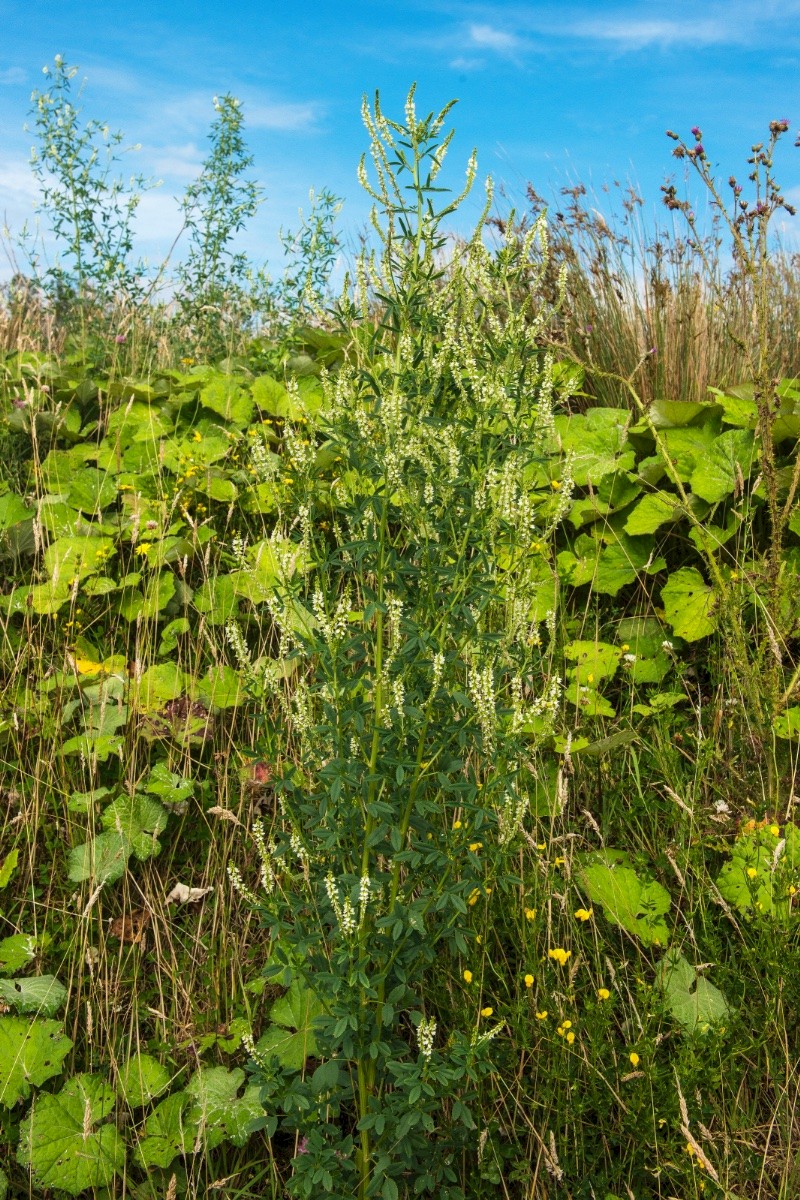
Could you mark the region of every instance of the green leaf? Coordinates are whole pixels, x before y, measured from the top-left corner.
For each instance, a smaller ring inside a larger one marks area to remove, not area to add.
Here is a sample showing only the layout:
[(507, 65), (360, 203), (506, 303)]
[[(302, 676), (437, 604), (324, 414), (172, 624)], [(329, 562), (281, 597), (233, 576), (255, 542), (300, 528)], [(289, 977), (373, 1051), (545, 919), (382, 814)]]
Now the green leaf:
[(113, 1089), (99, 1077), (85, 1074), (71, 1078), (57, 1095), (38, 1095), (27, 1118), (20, 1126), (19, 1164), (30, 1168), (35, 1179), (42, 1187), (55, 1188), (75, 1196), (88, 1189), (109, 1186), (115, 1176), (124, 1169), (126, 1155), (123, 1137), (114, 1125), (103, 1121), (114, 1109), (115, 1097)]
[(668, 912), (671, 904), (669, 893), (657, 882), (640, 878), (630, 865), (624, 851), (606, 850), (583, 856), (579, 870), (581, 882), (593, 903), (600, 905), (607, 919), (623, 927), (646, 945), (665, 945), (669, 938), (669, 931), (663, 917)]
[(161, 848), (157, 839), (167, 826), (168, 814), (161, 803), (151, 797), (137, 793), (133, 797), (123, 796), (112, 803), (102, 814), (102, 826), (123, 838), (138, 859), (145, 860), (158, 854)]
[(223, 625), (237, 617), (239, 612), (236, 591), (236, 580), (229, 574), (220, 574), (204, 582), (193, 595), (193, 602), (198, 611), (204, 614), (211, 625)]
[(600, 539), (582, 533), (575, 541), (574, 552), (564, 551), (558, 555), (559, 568), (573, 586), (580, 586), (589, 582), (594, 592), (601, 594), (616, 595), (622, 587), (634, 582), (641, 572), (652, 573), (662, 568), (664, 564), (663, 558), (652, 559), (653, 539), (649, 537), (632, 538), (623, 532), (614, 538), (610, 545), (604, 546)]
[(0, 1200), (7, 1200), (8, 1194), (9, 1180), (7, 1175), (4, 1170), (0, 1167)]
[(555, 422), (556, 430), (563, 452), (570, 455), (570, 473), (575, 484), (579, 486), (597, 485), (603, 477), (614, 472), (630, 470), (635, 463), (635, 452), (627, 442), (627, 429), (630, 422), (629, 409), (591, 408), (585, 415), (557, 416)]
[(751, 470), (754, 454), (754, 435), (752, 431), (732, 429), (720, 435), (702, 458), (697, 459), (692, 472), (690, 482), (693, 492), (710, 503), (718, 503), (733, 493), (741, 482), (748, 479)]
[(98, 513), (116, 500), (117, 490), (116, 480), (105, 472), (93, 467), (85, 466), (71, 477), (67, 500), (72, 507), (90, 515)]
[(192, 1154), (198, 1127), (189, 1121), (187, 1111), (191, 1102), (187, 1093), (182, 1091), (169, 1096), (150, 1114), (145, 1125), (145, 1136), (138, 1139), (135, 1156), (140, 1165), (146, 1168), (152, 1166), (166, 1168), (180, 1154)]
[(19, 855), (19, 850), (14, 847), (5, 857), (0, 867), (0, 889), (4, 889), (10, 881), (17, 867)]
[(0, 496), (0, 533), (31, 518), (35, 514), (35, 509), (29, 509), (18, 495), (12, 492), (8, 492)]
[(794, 706), (784, 710), (773, 722), (773, 729), (776, 735), (785, 740), (794, 740), (800, 737), (800, 706)]
[(33, 1020), (12, 1016), (0, 1016), (0, 1103), (11, 1108), (21, 1099), (28, 1099), (32, 1087), (39, 1087), (49, 1079), (60, 1073), (63, 1061), (73, 1045), (72, 1041), (64, 1036), (61, 1024), (51, 1020)]
[(565, 657), (576, 664), (570, 673), (582, 684), (597, 682), (605, 678), (611, 678), (617, 671), (622, 653), (619, 648), (604, 642), (576, 640), (564, 646)]
[(199, 399), (203, 406), (210, 409), (232, 423), (243, 428), (251, 422), (255, 405), (253, 399), (240, 385), (236, 378), (221, 374), (215, 374), (201, 391)]
[(135, 695), (134, 702), (137, 709), (143, 712), (155, 712), (164, 707), (166, 703), (179, 697), (187, 692), (192, 678), (181, 670), (175, 662), (165, 662), (151, 667), (141, 675)]
[(75, 578), (82, 579), (91, 574), (99, 572), (104, 564), (114, 551), (114, 542), (110, 537), (90, 536), (60, 537), (48, 547), (44, 555), (44, 564), (52, 580), (68, 588), (70, 579)]
[(661, 435), (670, 458), (681, 481), (685, 483), (689, 482), (697, 464), (701, 464), (711, 451), (717, 436), (715, 429), (709, 425), (669, 428), (664, 430)]
[(42, 935), (38, 937), (26, 934), (16, 934), (0, 940), (0, 971), (5, 973), (16, 971), (27, 966), (50, 941), (49, 935)]
[(729, 1007), (722, 993), (704, 977), (698, 975), (694, 967), (677, 951), (668, 951), (661, 963), (656, 975), (656, 982), (664, 991), (666, 1000), (672, 1016), (689, 1032), (707, 1033), (713, 1023), (723, 1019), (728, 1015)]
[(49, 975), (6, 979), (0, 979), (0, 1000), (20, 1013), (32, 1013), (40, 1016), (53, 1017), (64, 1005), (68, 995), (67, 990), (56, 977)]
[(800, 868), (800, 829), (791, 822), (786, 825), (782, 835), (778, 825), (754, 824), (754, 828), (747, 828), (737, 839), (732, 849), (730, 860), (724, 865), (717, 879), (717, 886), (721, 895), (740, 912), (747, 915), (774, 916), (786, 919), (793, 918), (797, 910), (792, 905), (793, 895), (791, 891)]
[(295, 979), (286, 995), (275, 1002), (270, 1011), (271, 1025), (257, 1043), (257, 1051), (269, 1058), (275, 1056), (283, 1067), (300, 1071), (308, 1057), (317, 1054), (318, 1049), (313, 1028), (313, 1021), (324, 1012), (324, 1007), (314, 992), (300, 981)]
[(566, 689), (565, 695), (579, 710), (581, 714), (588, 716), (597, 716), (613, 718), (616, 714), (615, 709), (600, 693), (590, 686), (581, 684), (576, 678)]
[(680, 516), (682, 507), (675, 497), (666, 492), (658, 491), (644, 497), (630, 513), (625, 524), (625, 531), (631, 535), (653, 534), (662, 524), (677, 520)]
[(72, 849), (68, 857), (68, 878), (73, 882), (91, 880), (98, 885), (116, 881), (124, 875), (132, 849), (130, 843), (123, 834), (115, 831), (101, 834)]
[(165, 762), (158, 762), (153, 767), (144, 786), (144, 790), (159, 797), (165, 802), (171, 804), (177, 804), (191, 796), (194, 790), (194, 782), (170, 771)]
[(190, 1120), (196, 1122), (201, 1135), (214, 1141), (228, 1140), (239, 1146), (244, 1145), (251, 1131), (264, 1117), (264, 1108), (260, 1100), (260, 1086), (250, 1084), (241, 1096), (237, 1095), (245, 1079), (245, 1073), (241, 1069), (229, 1070), (223, 1067), (208, 1067), (197, 1070), (187, 1086), (187, 1093), (195, 1102), (190, 1111)]
[(117, 1093), (133, 1109), (149, 1103), (160, 1095), (170, 1086), (170, 1073), (162, 1064), (148, 1054), (139, 1052), (128, 1059), (119, 1072), (117, 1080)]
[(662, 589), (661, 598), (666, 619), (676, 635), (690, 642), (698, 640), (711, 634), (718, 626), (715, 612), (717, 600), (715, 591), (706, 584), (698, 571), (693, 568), (682, 568), (671, 575)]
[(239, 672), (226, 664), (209, 667), (204, 677), (197, 681), (197, 696), (210, 708), (226, 709), (236, 707), (242, 703), (245, 698), (244, 686)]

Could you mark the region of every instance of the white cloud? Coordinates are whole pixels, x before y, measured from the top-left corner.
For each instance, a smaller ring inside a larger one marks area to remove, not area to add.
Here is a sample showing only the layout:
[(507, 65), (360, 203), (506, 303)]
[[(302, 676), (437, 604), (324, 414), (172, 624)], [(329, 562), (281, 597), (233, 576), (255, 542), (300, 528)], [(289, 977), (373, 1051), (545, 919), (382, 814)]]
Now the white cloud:
[(283, 103), (249, 104), (245, 103), (245, 121), (247, 126), (254, 129), (263, 129), (276, 131), (299, 132), (310, 130), (316, 125), (319, 113), (316, 105), (312, 103)]
[(509, 53), (519, 48), (520, 42), (516, 35), (500, 30), (489, 24), (470, 24), (469, 29), (469, 37), (471, 45), (484, 49), (495, 51), (499, 53)]
[(192, 141), (178, 145), (166, 145), (157, 147), (143, 146), (143, 153), (147, 162), (147, 171), (156, 177), (174, 181), (187, 182), (197, 177), (202, 169), (203, 161), (203, 154), (196, 144)]
[(0, 85), (16, 85), (25, 83), (28, 74), (22, 69), (18, 67), (12, 67), (0, 70)]
[(680, 21), (667, 19), (638, 19), (619, 16), (611, 16), (592, 20), (567, 23), (563, 31), (566, 35), (583, 39), (607, 41), (628, 49), (642, 49), (650, 45), (672, 46), (681, 44), (710, 45), (741, 40), (743, 34), (731, 23), (713, 19)]

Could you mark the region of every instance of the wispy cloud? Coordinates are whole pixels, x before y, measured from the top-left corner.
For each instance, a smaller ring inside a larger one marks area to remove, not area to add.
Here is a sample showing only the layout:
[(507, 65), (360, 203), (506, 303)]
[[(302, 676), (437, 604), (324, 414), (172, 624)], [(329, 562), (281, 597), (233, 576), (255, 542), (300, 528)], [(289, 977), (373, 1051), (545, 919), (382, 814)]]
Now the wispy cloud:
[(574, 38), (610, 42), (623, 49), (638, 50), (654, 45), (668, 47), (682, 45), (705, 46), (735, 42), (745, 40), (745, 32), (730, 22), (714, 19), (689, 20), (657, 19), (638, 19), (629, 17), (608, 15), (603, 17), (586, 20), (578, 19), (563, 25), (562, 33)]
[(468, 29), (468, 34), (471, 45), (483, 50), (488, 50), (504, 54), (516, 51), (520, 48), (521, 43), (517, 35), (497, 28), (490, 24), (471, 24)]
[(263, 103), (245, 105), (245, 119), (249, 128), (291, 132), (301, 132), (313, 130), (321, 114), (317, 105), (313, 103)]
[(0, 85), (16, 85), (25, 83), (28, 74), (22, 69), (18, 67), (10, 67), (12, 68), (0, 69)]

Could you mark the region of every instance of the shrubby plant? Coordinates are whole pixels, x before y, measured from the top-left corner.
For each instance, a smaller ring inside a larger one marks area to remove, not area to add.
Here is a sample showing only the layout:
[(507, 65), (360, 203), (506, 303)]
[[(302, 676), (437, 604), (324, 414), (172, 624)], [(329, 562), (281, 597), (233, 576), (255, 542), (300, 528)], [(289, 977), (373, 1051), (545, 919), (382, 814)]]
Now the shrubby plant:
[(181, 205), (189, 241), (187, 255), (176, 267), (176, 300), (178, 320), (197, 356), (214, 358), (228, 350), (232, 341), (245, 330), (260, 302), (258, 282), (246, 255), (232, 246), (234, 239), (256, 213), (263, 200), (263, 189), (246, 176), (254, 161), (247, 148), (244, 136), (244, 114), (241, 101), (229, 94), (214, 98), (215, 115), (209, 134), (210, 149), (200, 175), (188, 188)]
[(111, 131), (107, 123), (91, 118), (84, 122), (80, 103), (82, 89), (75, 86), (77, 71), (58, 54), (52, 67), (43, 68), (49, 86), (33, 92), (31, 114), (38, 144), (32, 151), (31, 166), (40, 190), (39, 211), (55, 240), (58, 258), (54, 264), (45, 266), (29, 234), (22, 243), (29, 248), (35, 283), (58, 312), (59, 319), (77, 326), (84, 346), (90, 324), (99, 322), (99, 329), (108, 334), (117, 311), (140, 303), (146, 292), (143, 263), (133, 258), (134, 242), (133, 220), (143, 192), (150, 184), (141, 174), (122, 179), (117, 173), (124, 155), (139, 147), (125, 147), (123, 133)]
[[(352, 344), (347, 361), (328, 383), (320, 421), (324, 453), (335, 465), (327, 498), (314, 487), (315, 453), (287, 432), (302, 558), (316, 569), (289, 572), (271, 607), (284, 657), (298, 661), (294, 683), (284, 705), (289, 755), (277, 785), (281, 817), (262, 846), (266, 894), (257, 902), (274, 940), (268, 974), (302, 982), (324, 1007), (313, 1028), (320, 1067), (304, 1078), (274, 1072), (268, 1045), (253, 1047), (269, 1106), (283, 1112), (282, 1124), (302, 1136), (303, 1152), (294, 1161), (291, 1194), (394, 1198), (412, 1192), (461, 1197), (466, 1163), (475, 1159), (480, 1133), (476, 1103), (479, 1081), (491, 1067), (493, 1042), (504, 1030), (489, 1007), (469, 1002), (475, 935), (468, 917), (494, 895), (509, 903), (516, 887), (520, 832), (536, 786), (530, 756), (556, 719), (562, 688), (551, 661), (557, 591), (530, 571), (530, 539), (553, 537), (570, 492), (533, 500), (524, 482), (551, 428), (555, 398), (552, 364), (536, 341), (550, 314), (531, 291), (531, 312), (508, 311), (508, 291), (545, 227), (538, 224), (522, 247), (510, 244), (493, 258), (483, 244), (480, 224), (442, 289), (437, 287), (444, 221), (470, 189), (477, 169), (473, 155), (462, 195), (440, 207), (438, 177), (452, 134), (441, 136), (447, 112), (417, 117), (412, 90), (400, 124), (364, 104), (377, 185), (360, 175), (372, 199), (381, 255), (362, 258), (337, 311)], [(467, 1024), (451, 1026), (449, 990), (466, 991)], [(383, 299), (377, 322), (366, 324), (372, 295)]]

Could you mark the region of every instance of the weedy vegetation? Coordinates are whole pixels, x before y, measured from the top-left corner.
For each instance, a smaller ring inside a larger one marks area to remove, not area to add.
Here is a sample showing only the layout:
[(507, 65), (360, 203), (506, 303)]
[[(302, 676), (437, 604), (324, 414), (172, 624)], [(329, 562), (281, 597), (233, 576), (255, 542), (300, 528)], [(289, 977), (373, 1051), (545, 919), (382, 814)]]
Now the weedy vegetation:
[(676, 184), (663, 188), (673, 227), (646, 239), (632, 193), (615, 228), (587, 208), (578, 187), (554, 213), (530, 189), (530, 212), (497, 215), (490, 186), (474, 233), (455, 241), (448, 231), (478, 172), (473, 154), (460, 192), (443, 186), (450, 108), (420, 117), (411, 90), (402, 120), (364, 102), (369, 147), (358, 176), (374, 203), (371, 238), (333, 295), (338, 198), (320, 191), (297, 232), (284, 235), (291, 262), (278, 282), (237, 252), (235, 237), (261, 203), (236, 99), (216, 100), (207, 163), (183, 201), (185, 255), (151, 274), (134, 258), (133, 219), (145, 180), (116, 178), (124, 139), (82, 116), (73, 69), (58, 58), (34, 108), (41, 213), (61, 253), (52, 265), (28, 235), (16, 247), (25, 264), (4, 291), (0, 372), (0, 756), (0, 1197), (315, 1197), (567, 1200), (792, 1200), (800, 1192), (798, 1066), (800, 830), (796, 813), (800, 718), (800, 304), (796, 257), (773, 242), (771, 226), (786, 204), (773, 164), (789, 122), (777, 120), (749, 157), (747, 184), (717, 181), (698, 129), (674, 151), (708, 195), (715, 222), (704, 231)]

